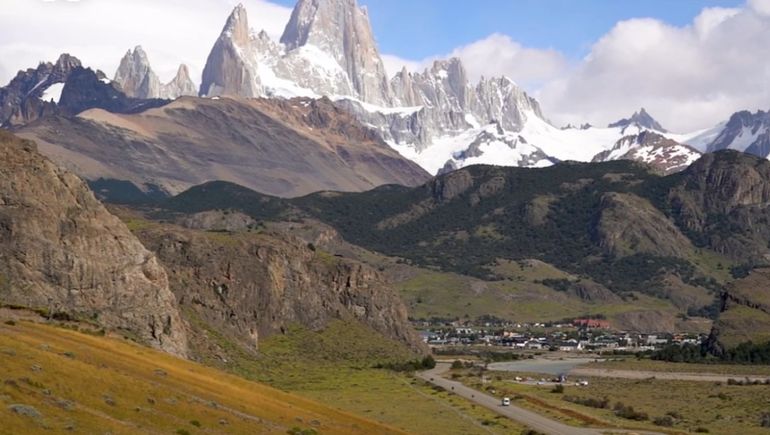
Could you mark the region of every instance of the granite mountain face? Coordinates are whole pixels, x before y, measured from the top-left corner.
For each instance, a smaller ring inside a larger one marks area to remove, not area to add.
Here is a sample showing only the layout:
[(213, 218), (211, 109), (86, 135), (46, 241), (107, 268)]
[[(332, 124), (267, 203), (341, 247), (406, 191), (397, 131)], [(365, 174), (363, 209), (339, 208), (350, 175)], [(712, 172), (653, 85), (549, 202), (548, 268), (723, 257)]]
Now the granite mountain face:
[(133, 50), (129, 50), (123, 57), (115, 74), (114, 81), (120, 85), (122, 91), (130, 98), (147, 99), (175, 99), (182, 96), (197, 95), (197, 90), (189, 75), (189, 71), (186, 65), (180, 65), (176, 75), (169, 83), (162, 84), (152, 69), (147, 55), (141, 46), (137, 46)]
[(3, 278), (0, 299), (3, 304), (47, 310), (49, 315), (62, 314), (74, 318), (89, 319), (108, 329), (129, 331), (145, 343), (181, 356), (187, 355), (186, 329), (179, 312), (176, 300), (170, 289), (167, 274), (154, 255), (145, 248), (119, 219), (108, 212), (79, 178), (59, 168), (38, 153), (34, 143), (18, 139), (9, 133), (0, 131), (0, 257), (0, 274)]

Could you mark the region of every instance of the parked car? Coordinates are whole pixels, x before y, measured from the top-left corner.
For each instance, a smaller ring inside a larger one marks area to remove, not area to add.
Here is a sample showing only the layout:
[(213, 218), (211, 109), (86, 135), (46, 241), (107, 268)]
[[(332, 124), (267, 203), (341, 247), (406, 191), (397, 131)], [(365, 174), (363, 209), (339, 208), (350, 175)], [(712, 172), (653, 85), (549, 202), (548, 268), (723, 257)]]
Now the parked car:
[(502, 406), (510, 406), (511, 401), (510, 398), (506, 397), (505, 396), (502, 400)]

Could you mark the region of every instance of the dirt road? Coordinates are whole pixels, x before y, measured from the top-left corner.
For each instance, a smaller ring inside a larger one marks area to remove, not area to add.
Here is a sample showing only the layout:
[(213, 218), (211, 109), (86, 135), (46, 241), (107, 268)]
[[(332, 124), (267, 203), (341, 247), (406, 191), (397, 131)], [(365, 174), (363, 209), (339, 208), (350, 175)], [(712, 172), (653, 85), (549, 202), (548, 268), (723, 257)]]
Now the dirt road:
[(519, 422), (537, 431), (551, 435), (600, 435), (606, 433), (633, 433), (643, 435), (655, 435), (655, 432), (631, 431), (612, 429), (579, 428), (567, 425), (537, 413), (514, 405), (502, 406), (499, 399), (468, 387), (458, 382), (447, 379), (441, 376), (449, 369), (449, 363), (439, 363), (433, 370), (417, 373), (418, 377), (430, 383), (441, 387), (477, 404), (485, 407), (499, 414)]

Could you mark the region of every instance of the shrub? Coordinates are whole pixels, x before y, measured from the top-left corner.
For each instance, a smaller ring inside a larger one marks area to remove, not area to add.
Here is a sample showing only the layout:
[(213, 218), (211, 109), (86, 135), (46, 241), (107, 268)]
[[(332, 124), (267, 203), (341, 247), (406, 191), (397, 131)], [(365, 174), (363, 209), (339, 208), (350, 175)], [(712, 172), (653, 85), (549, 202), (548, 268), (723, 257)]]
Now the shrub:
[(462, 369), (464, 366), (464, 364), (459, 360), (454, 360), (451, 366), (452, 369)]
[(694, 431), (697, 433), (708, 433), (710, 432), (708, 428), (703, 427), (699, 427)]
[(564, 390), (564, 386), (561, 384), (556, 384), (551, 391), (551, 393), (559, 394), (563, 394), (565, 389)]
[(636, 411), (632, 406), (626, 406), (621, 401), (615, 404), (614, 410), (616, 415), (622, 418), (638, 421), (644, 421), (649, 419), (648, 414), (641, 412)]
[(570, 396), (565, 396), (563, 399), (567, 401), (589, 407), (600, 409), (605, 409), (609, 408), (609, 399), (605, 397), (606, 398), (601, 399), (589, 398), (582, 398)]
[(190, 435), (190, 432), (188, 430), (184, 429), (177, 429), (176, 432), (177, 435)]
[(6, 325), (12, 326), (15, 326), (16, 324), (17, 323), (13, 320), (8, 320), (4, 322)]
[(201, 427), (201, 423), (197, 420), (191, 420), (190, 423), (193, 426), (197, 427)]
[(425, 369), (431, 369), (435, 368), (436, 364), (435, 360), (431, 355), (427, 355), (422, 359), (421, 364), (422, 368)]
[(672, 417), (667, 415), (666, 416), (660, 417), (656, 417), (653, 421), (654, 424), (658, 426), (667, 427), (671, 427), (674, 425), (674, 421)]
[(766, 428), (770, 428), (770, 412), (766, 412), (762, 414), (760, 421), (760, 426)]

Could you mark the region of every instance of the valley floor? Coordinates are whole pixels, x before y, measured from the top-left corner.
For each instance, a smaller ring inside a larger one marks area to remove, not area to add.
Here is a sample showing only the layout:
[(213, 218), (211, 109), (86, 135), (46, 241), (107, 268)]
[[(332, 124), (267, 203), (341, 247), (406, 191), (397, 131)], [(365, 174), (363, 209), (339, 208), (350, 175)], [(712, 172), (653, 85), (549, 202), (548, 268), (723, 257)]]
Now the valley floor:
[[(740, 372), (742, 366), (714, 365), (716, 373), (695, 365), (648, 362), (641, 361), (637, 366), (654, 367), (658, 370), (641, 370), (630, 368), (620, 373), (618, 377), (596, 377), (577, 369), (569, 374), (569, 381), (557, 388), (557, 383), (527, 381), (527, 377), (540, 378), (539, 374), (482, 370), (478, 367), (451, 370), (446, 376), (466, 386), (490, 395), (499, 400), (503, 397), (511, 397), (513, 405), (576, 428), (593, 427), (617, 432), (617, 428), (633, 429), (637, 431), (665, 433), (760, 434), (766, 433), (770, 410), (767, 405), (770, 401), (770, 391), (765, 384), (740, 385), (726, 380), (733, 377), (739, 382), (746, 377), (727, 374)], [(714, 379), (691, 379), (681, 371), (690, 370), (698, 373), (699, 369), (705, 370), (696, 374), (704, 378), (710, 376)], [(625, 363), (605, 362), (586, 366), (617, 366)], [(767, 368), (745, 366), (744, 370), (754, 369), (759, 373)], [(578, 386), (573, 382), (578, 379), (586, 380), (588, 385)], [(718, 370), (731, 370), (720, 374)], [(517, 382), (516, 377), (525, 379)]]

